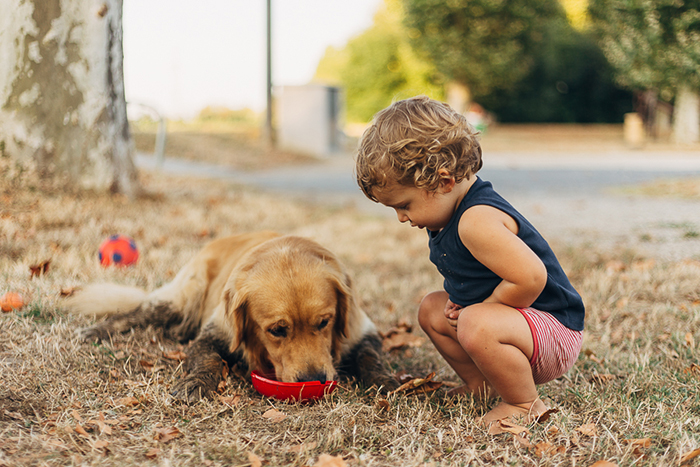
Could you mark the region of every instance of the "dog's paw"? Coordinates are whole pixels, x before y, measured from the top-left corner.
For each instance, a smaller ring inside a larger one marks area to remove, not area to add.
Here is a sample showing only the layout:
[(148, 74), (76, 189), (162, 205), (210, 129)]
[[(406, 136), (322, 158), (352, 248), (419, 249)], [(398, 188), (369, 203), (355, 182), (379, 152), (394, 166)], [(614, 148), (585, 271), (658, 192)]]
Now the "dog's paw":
[(78, 336), (82, 341), (89, 342), (98, 342), (102, 340), (107, 340), (110, 338), (110, 334), (109, 330), (99, 323), (95, 325), (80, 329), (77, 332)]
[(187, 404), (195, 403), (203, 398), (211, 396), (216, 390), (218, 384), (211, 375), (188, 375), (175, 383), (170, 393), (175, 400), (183, 402)]

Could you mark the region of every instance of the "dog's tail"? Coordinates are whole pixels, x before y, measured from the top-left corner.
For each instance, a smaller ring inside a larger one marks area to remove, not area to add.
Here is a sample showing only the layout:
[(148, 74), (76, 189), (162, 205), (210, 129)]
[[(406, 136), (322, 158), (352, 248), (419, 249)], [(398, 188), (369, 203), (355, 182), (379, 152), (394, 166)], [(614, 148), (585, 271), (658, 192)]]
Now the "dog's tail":
[(133, 310), (144, 301), (146, 300), (147, 294), (144, 290), (136, 287), (109, 283), (94, 283), (77, 288), (74, 292), (63, 300), (63, 308), (70, 312), (75, 313), (98, 316), (104, 316)]

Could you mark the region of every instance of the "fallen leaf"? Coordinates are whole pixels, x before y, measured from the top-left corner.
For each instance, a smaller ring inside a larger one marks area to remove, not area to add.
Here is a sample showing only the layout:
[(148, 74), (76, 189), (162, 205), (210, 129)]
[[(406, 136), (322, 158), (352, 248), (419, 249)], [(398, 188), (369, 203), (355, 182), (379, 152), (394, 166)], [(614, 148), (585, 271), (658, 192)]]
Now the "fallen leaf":
[(649, 448), (651, 445), (651, 439), (649, 438), (643, 438), (639, 439), (629, 439), (624, 441), (632, 446), (637, 446), (645, 448)]
[(584, 424), (575, 429), (579, 432), (583, 435), (592, 437), (596, 435), (597, 433), (597, 427), (592, 423), (587, 423), (589, 424)]
[(596, 384), (601, 385), (605, 384), (613, 380), (618, 377), (616, 375), (608, 374), (594, 374), (589, 378), (589, 382), (592, 384)]
[(551, 416), (551, 415), (556, 413), (560, 410), (556, 408), (552, 408), (547, 410), (541, 414), (535, 419), (535, 423), (543, 423), (547, 421)]
[(407, 347), (419, 347), (423, 345), (426, 339), (424, 338), (413, 334), (405, 330), (397, 330), (383, 338), (382, 344), (382, 348), (384, 352), (388, 352)]
[(229, 396), (222, 396), (217, 394), (219, 401), (225, 405), (229, 406), (230, 407), (234, 407), (238, 405), (241, 399), (241, 395)]
[(546, 441), (538, 442), (534, 447), (534, 452), (537, 457), (542, 457), (546, 454), (549, 454), (557, 451), (557, 447), (550, 442)]
[(317, 462), (312, 467), (347, 467), (347, 465), (341, 456), (333, 456), (326, 454), (321, 454)]
[(617, 465), (618, 464), (603, 460), (599, 460), (589, 466), (591, 467), (617, 467)]
[(73, 295), (79, 288), (80, 287), (62, 287), (59, 294), (62, 297), (69, 297)]
[(685, 342), (688, 347), (692, 348), (696, 347), (695, 346), (694, 338), (692, 333), (688, 332), (685, 336)]
[(153, 371), (154, 365), (154, 364), (149, 362), (145, 360), (140, 360), (139, 363), (144, 369), (151, 371)]
[(276, 409), (273, 408), (268, 410), (262, 415), (262, 417), (270, 420), (271, 422), (278, 423), (285, 419), (287, 415), (280, 411)]
[(402, 392), (408, 395), (427, 393), (434, 391), (442, 387), (442, 382), (431, 381), (435, 375), (435, 371), (423, 378), (414, 378), (401, 385), (395, 390), (390, 392), (389, 395)]
[(31, 274), (30, 279), (32, 279), (36, 276), (40, 276), (47, 273), (49, 269), (49, 266), (51, 262), (51, 260), (50, 259), (36, 265), (30, 266), (30, 272)]
[(681, 455), (679, 462), (681, 464), (683, 464), (688, 461), (700, 455), (700, 448), (698, 448), (691, 451), (685, 453)]
[(378, 399), (376, 403), (375, 404), (375, 410), (378, 412), (389, 412), (391, 407), (389, 402), (387, 399), (381, 398), (383, 399)]
[(257, 455), (252, 452), (248, 452), (248, 457), (250, 464), (251, 467), (262, 467), (262, 461)]
[(309, 443), (304, 443), (293, 446), (290, 447), (286, 449), (287, 452), (292, 453), (300, 453), (313, 449), (317, 446), (317, 442), (311, 442)]
[(146, 457), (149, 459), (155, 459), (160, 454), (161, 450), (158, 448), (152, 448), (152, 449), (145, 453), (145, 457)]
[(515, 434), (514, 437), (515, 439), (519, 444), (527, 449), (534, 448), (534, 446), (530, 441), (523, 437), (518, 434)]
[(120, 398), (115, 401), (114, 400), (115, 407), (124, 406), (128, 407), (133, 406), (139, 405), (139, 400), (134, 397), (129, 396), (129, 397)]
[(606, 263), (606, 272), (611, 273), (615, 273), (623, 271), (626, 269), (626, 265), (622, 262), (618, 260), (611, 260)]
[(688, 368), (684, 369), (684, 373), (687, 374), (691, 374), (700, 375), (700, 365), (693, 363)]
[(187, 356), (183, 351), (179, 350), (172, 350), (174, 351), (165, 352), (163, 353), (163, 357), (170, 360), (174, 360), (179, 362), (184, 361), (187, 357)]
[(168, 427), (164, 428), (156, 429), (154, 438), (161, 443), (166, 443), (182, 435), (181, 431), (176, 427)]
[(501, 419), (490, 423), (489, 427), (488, 434), (495, 435), (505, 433), (511, 433), (516, 435), (520, 435), (521, 433), (525, 433), (529, 434), (529, 430), (523, 426), (517, 425), (507, 419)]
[(106, 452), (110, 451), (109, 450), (108, 448), (109, 442), (105, 440), (98, 440), (93, 443), (93, 447), (94, 449), (103, 450)]
[(79, 424), (78, 423), (74, 429), (74, 431), (84, 437), (89, 438), (89, 435), (85, 429)]
[(83, 421), (82, 417), (80, 415), (76, 410), (72, 410), (71, 414), (74, 419), (80, 423), (84, 422)]

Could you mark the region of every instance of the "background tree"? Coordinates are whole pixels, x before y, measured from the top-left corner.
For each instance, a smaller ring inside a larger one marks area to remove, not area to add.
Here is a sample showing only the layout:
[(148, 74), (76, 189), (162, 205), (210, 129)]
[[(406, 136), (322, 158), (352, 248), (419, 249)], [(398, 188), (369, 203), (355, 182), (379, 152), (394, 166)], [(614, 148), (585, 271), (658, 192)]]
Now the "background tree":
[(122, 25), (122, 0), (73, 0), (69, 2), (58, 0), (0, 0), (0, 124), (0, 147), (3, 155), (26, 165), (33, 164), (43, 178), (64, 186), (89, 188), (133, 195), (140, 190), (132, 157), (132, 147), (126, 112), (123, 76)]
[(409, 32), (402, 25), (404, 13), (400, 0), (385, 0), (384, 5), (375, 16), (373, 25), (368, 29), (348, 42), (345, 47), (338, 49), (329, 47), (319, 64), (313, 81), (342, 86), (345, 91), (347, 120), (351, 122), (368, 122), (376, 112), (389, 105), (394, 100), (424, 93), (440, 100), (443, 96), (443, 87), (442, 78), (436, 71), (432, 63), (421, 58), (415, 53), (409, 42)]
[(657, 0), (653, 2), (638, 0), (591, 0), (589, 11), (605, 55), (616, 71), (616, 78), (621, 85), (636, 91), (658, 90), (662, 98), (670, 99), (675, 97), (674, 122), (674, 136), (677, 142), (700, 142), (700, 100), (698, 96), (700, 89), (700, 1)]
[(505, 1), (483, 0), (404, 0), (406, 11), (406, 25), (411, 33), (413, 45), (433, 61), (440, 72), (446, 77), (468, 87), (474, 97), (487, 95), (495, 90), (507, 90), (526, 76), (531, 70), (534, 63), (534, 54), (544, 40), (546, 25), (554, 18), (565, 18), (565, 13), (557, 0), (513, 0)]
[(479, 96), (479, 103), (497, 115), (499, 121), (514, 122), (606, 123), (611, 122), (621, 122), (625, 113), (632, 111), (632, 93), (616, 86), (613, 79), (613, 71), (602, 52), (580, 18), (574, 17), (577, 22), (572, 24), (563, 18), (554, 18), (545, 27), (540, 45), (532, 54), (531, 70), (520, 80), (503, 89), (495, 89), (487, 94)]

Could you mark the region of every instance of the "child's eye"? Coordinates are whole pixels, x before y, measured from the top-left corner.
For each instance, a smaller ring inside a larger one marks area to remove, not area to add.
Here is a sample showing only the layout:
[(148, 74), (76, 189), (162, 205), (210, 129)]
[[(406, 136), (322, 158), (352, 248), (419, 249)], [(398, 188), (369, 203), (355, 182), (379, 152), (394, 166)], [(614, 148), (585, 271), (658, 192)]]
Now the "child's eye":
[(408, 210), (409, 206), (408, 204), (404, 205), (401, 206), (397, 208), (400, 210)]

